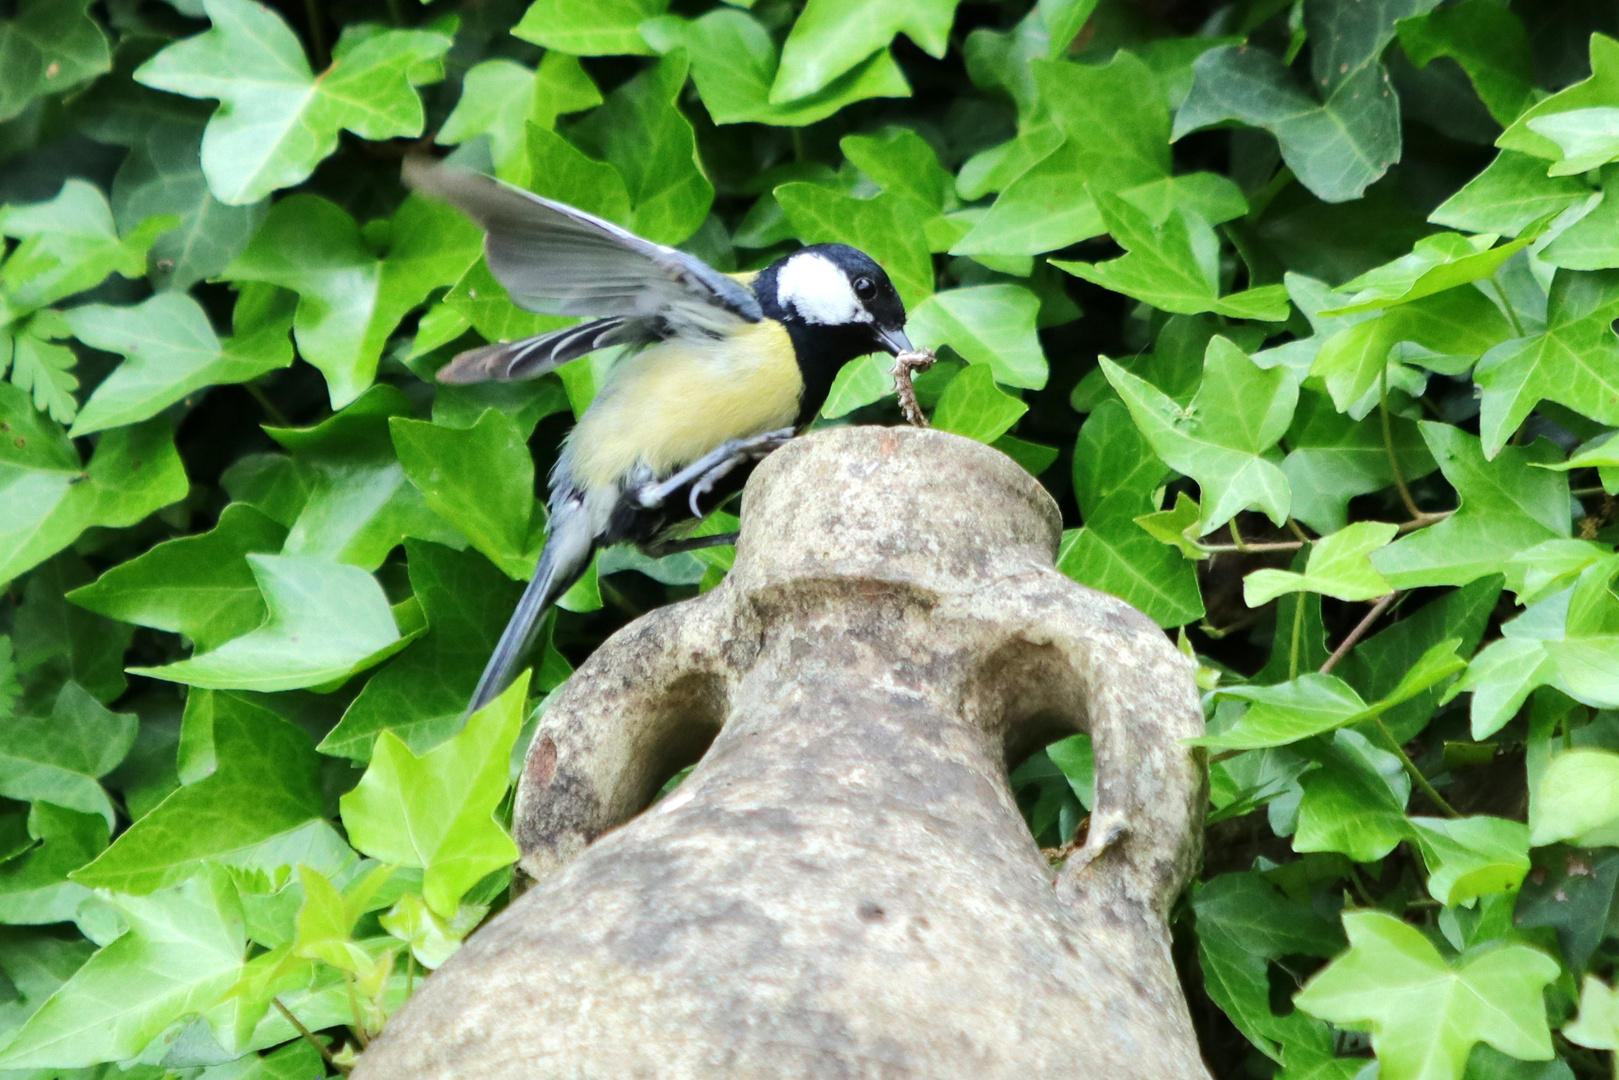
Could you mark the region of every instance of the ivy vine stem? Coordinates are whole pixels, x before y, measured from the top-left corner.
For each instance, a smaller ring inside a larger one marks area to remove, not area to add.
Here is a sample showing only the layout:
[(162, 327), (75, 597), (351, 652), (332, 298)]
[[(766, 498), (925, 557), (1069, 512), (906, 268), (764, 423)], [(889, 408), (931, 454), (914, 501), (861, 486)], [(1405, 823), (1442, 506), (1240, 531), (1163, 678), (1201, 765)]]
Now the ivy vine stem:
[(1380, 377), (1379, 410), (1384, 444), (1394, 481), (1409, 515), (1415, 521), (1420, 521), (1429, 516), (1418, 508), (1404, 478), (1394, 445), (1392, 433), (1392, 423), (1388, 406), (1388, 380), (1387, 365), (1385, 361)]
[(262, 388), (253, 382), (243, 384), (248, 392), (264, 411), (267, 417), (276, 425), (284, 428), (294, 426), (290, 420), (268, 396)]
[(354, 1023), (353, 1030), (362, 1051), (369, 1047), (369, 1037), (359, 1003), (354, 974), (345, 971), (345, 982)]
[(327, 1047), (285, 1006), (278, 997), (272, 997), (272, 1004), (309, 1044), (313, 1046), (330, 1068), (346, 1076), (350, 1070), (337, 1060)]
[(1289, 663), (1289, 680), (1297, 679), (1299, 675), (1301, 642), (1302, 636), (1306, 593), (1295, 593), (1295, 605)]
[(1458, 819), (1462, 816), (1433, 786), (1426, 776), (1412, 761), (1386, 724), (1380, 715), (1372, 720), (1374, 727), (1389, 750), (1394, 753), (1413, 782), (1447, 818)]
[(323, 70), (330, 65), (330, 57), (321, 20), (319, 0), (305, 0), (304, 6), (309, 30), (310, 45), (316, 69)]
[(1367, 631), (1401, 594), (1396, 590), (1377, 600), (1375, 604), (1345, 638), (1319, 669), (1320, 674), (1329, 674), (1333, 669), (1359, 641)]

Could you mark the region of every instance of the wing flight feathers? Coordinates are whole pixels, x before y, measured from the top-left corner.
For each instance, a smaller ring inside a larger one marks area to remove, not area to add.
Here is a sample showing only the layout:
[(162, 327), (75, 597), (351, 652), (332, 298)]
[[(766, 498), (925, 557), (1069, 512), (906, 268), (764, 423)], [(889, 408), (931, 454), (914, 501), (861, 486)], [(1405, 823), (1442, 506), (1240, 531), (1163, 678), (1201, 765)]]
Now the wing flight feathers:
[(405, 160), (404, 179), (411, 188), (456, 206), (486, 230), (485, 255), (491, 271), (521, 308), (546, 314), (659, 318), (670, 335), (685, 333), (722, 334), (742, 322), (757, 322), (764, 316), (752, 291), (691, 255), (644, 239), (608, 221), (476, 173), (414, 158)]
[(494, 380), (507, 381), (537, 378), (572, 360), (611, 345), (645, 343), (649, 340), (643, 320), (609, 317), (514, 341), (490, 344), (463, 352), (437, 372), (437, 382), (460, 385)]

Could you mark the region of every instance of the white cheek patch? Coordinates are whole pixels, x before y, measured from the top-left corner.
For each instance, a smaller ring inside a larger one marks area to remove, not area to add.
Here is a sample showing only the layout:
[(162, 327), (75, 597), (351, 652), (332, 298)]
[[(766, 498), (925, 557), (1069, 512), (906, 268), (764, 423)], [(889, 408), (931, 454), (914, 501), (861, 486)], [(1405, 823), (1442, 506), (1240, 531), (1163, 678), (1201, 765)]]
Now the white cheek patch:
[(777, 281), (777, 301), (782, 308), (796, 312), (799, 317), (812, 324), (841, 325), (856, 322), (872, 322), (872, 317), (855, 295), (845, 272), (820, 254), (796, 254), (779, 270)]

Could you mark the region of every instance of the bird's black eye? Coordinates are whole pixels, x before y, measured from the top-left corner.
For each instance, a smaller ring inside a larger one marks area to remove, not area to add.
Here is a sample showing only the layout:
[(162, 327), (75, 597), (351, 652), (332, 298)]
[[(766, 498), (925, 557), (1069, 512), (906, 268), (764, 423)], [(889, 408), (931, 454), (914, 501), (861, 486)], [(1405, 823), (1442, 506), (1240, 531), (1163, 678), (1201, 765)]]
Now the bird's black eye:
[(852, 286), (856, 297), (864, 302), (868, 302), (876, 298), (878, 290), (875, 282), (869, 277), (861, 276), (853, 279)]

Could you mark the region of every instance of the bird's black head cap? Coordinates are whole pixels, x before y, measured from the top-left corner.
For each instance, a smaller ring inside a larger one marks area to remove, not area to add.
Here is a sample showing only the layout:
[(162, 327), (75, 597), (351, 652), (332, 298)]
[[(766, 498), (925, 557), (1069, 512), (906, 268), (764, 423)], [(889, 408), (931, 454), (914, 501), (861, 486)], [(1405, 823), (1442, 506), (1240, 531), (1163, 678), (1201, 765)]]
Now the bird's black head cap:
[(904, 333), (906, 318), (905, 307), (887, 274), (871, 257), (856, 248), (838, 243), (810, 245), (777, 261), (760, 274), (753, 286), (765, 315), (789, 324), (863, 331), (875, 350), (897, 352), (910, 348)]

